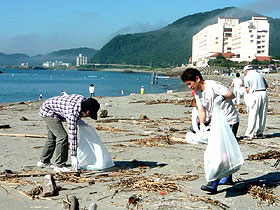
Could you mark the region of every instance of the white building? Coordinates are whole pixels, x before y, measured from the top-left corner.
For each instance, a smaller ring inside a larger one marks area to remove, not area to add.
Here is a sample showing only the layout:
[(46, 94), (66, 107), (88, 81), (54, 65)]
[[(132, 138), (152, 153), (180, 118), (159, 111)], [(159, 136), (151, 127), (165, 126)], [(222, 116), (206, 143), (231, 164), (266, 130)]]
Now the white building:
[(61, 61), (53, 61), (55, 62), (51, 61), (46, 61), (48, 62), (44, 62), (42, 66), (45, 68), (49, 68), (60, 67), (67, 67), (67, 68), (71, 66), (71, 64), (69, 63), (64, 63)]
[(260, 17), (255, 16), (250, 20), (245, 22), (239, 23), (239, 18), (225, 18), (219, 17), (217, 24), (210, 25), (206, 27), (193, 36), (192, 49), (192, 64), (196, 66), (207, 66), (208, 61), (211, 56), (217, 53), (233, 53), (231, 60), (240, 62), (243, 61), (247, 61), (249, 62), (259, 56), (265, 57), (268, 56), (269, 44), (269, 25), (267, 17)]
[(80, 55), (76, 57), (76, 66), (85, 65), (87, 64), (87, 57), (86, 56), (82, 56), (82, 54), (78, 54)]

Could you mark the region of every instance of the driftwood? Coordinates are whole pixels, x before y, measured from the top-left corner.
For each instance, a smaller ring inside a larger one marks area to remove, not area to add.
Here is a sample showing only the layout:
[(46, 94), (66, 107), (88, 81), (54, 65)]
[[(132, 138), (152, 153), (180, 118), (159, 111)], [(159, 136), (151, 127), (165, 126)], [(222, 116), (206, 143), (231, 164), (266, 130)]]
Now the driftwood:
[(45, 138), (48, 136), (44, 135), (32, 134), (16, 134), (4, 133), (0, 133), (0, 136), (4, 136), (19, 137), (23, 137), (38, 138)]
[(280, 158), (280, 152), (275, 150), (270, 150), (268, 151), (263, 153), (259, 153), (254, 155), (249, 155), (247, 159), (251, 161), (254, 160), (270, 159), (276, 159)]

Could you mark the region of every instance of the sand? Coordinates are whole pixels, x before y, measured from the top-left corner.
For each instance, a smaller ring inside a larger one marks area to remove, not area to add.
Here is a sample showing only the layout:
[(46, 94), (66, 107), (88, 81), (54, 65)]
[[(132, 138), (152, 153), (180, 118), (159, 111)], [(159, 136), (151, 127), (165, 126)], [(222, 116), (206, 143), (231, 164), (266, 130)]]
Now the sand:
[[(52, 169), (44, 169), (35, 167), (44, 143), (44, 138), (0, 136), (0, 170), (1, 174), (0, 189), (0, 209), (64, 209), (63, 202), (66, 195), (70, 196), (75, 195), (78, 199), (81, 209), (87, 209), (91, 203), (97, 203), (97, 210), (106, 209), (198, 209), (247, 209), (258, 209), (260, 204), (263, 209), (277, 209), (277, 206), (269, 205), (269, 201), (262, 201), (249, 193), (246, 183), (262, 183), (260, 187), (269, 186), (275, 196), (272, 198), (280, 198), (280, 178), (279, 167), (275, 169), (271, 167), (277, 159), (267, 159), (259, 161), (248, 161), (248, 156), (272, 150), (279, 151), (280, 126), (279, 91), (279, 85), (274, 86), (280, 79), (280, 74), (265, 75), (270, 86), (269, 92), (269, 113), (266, 124), (265, 139), (240, 140), (239, 143), (245, 162), (240, 171), (236, 172), (233, 177), (237, 183), (233, 186), (225, 185), (219, 186), (217, 195), (210, 195), (200, 189), (201, 185), (206, 184), (203, 161), (204, 154), (207, 144), (187, 144), (184, 140), (185, 133), (189, 131), (191, 120), (191, 106), (189, 108), (190, 92), (179, 92), (156, 94), (133, 95), (121, 97), (95, 97), (101, 103), (101, 109), (108, 110), (108, 118), (100, 118), (96, 121), (87, 118), (85, 121), (96, 128), (98, 133), (111, 155), (116, 165), (111, 169), (100, 171), (83, 171), (75, 180), (70, 176), (67, 183), (55, 176), (56, 185), (62, 188), (58, 195), (44, 198), (40, 195), (38, 199), (31, 199), (22, 193), (43, 185), (43, 176), (37, 176), (23, 177), (5, 182), (3, 176), (5, 170), (10, 170), (14, 173), (22, 174), (35, 173), (33, 174), (53, 173)], [(12, 128), (0, 129), (0, 133), (46, 135), (45, 124), (39, 116), (38, 111), (42, 101), (5, 104), (0, 105), (0, 125), (10, 125)], [(247, 127), (247, 116), (244, 105), (236, 107), (239, 111), (240, 122), (238, 137), (243, 136)], [(131, 205), (127, 206), (129, 197), (134, 194), (139, 198), (138, 206)], [(210, 77), (221, 82), (228, 86), (233, 77)], [(165, 127), (170, 133), (170, 141), (166, 141)], [(214, 201), (221, 204), (220, 207), (205, 201)], [(23, 116), (29, 120), (23, 121), (19, 119)], [(129, 182), (130, 186), (120, 185)], [(160, 142), (152, 141), (156, 139), (161, 139)]]

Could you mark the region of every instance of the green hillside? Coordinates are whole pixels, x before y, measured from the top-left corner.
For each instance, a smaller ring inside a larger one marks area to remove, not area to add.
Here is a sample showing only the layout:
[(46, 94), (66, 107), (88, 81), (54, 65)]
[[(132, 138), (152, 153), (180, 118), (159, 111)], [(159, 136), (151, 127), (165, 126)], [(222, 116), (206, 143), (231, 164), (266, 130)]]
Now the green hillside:
[[(217, 23), (218, 17), (239, 17), (241, 22), (248, 20), (254, 15), (261, 15), (250, 11), (243, 10), (233, 7), (228, 7), (230, 8), (218, 9), (208, 12), (194, 14), (186, 16), (161, 29), (149, 32), (123, 35), (119, 35), (115, 37), (102, 48), (90, 61), (93, 63), (109, 63), (143, 65), (150, 65), (154, 67), (169, 67), (184, 64), (182, 63), (187, 63), (191, 55), (192, 45), (192, 36), (209, 24), (213, 24)], [(275, 55), (280, 54), (280, 49), (278, 41), (280, 37), (280, 33), (276, 33), (280, 27), (280, 19), (276, 19), (268, 18), (271, 25), (271, 34), (270, 51), (271, 55)]]

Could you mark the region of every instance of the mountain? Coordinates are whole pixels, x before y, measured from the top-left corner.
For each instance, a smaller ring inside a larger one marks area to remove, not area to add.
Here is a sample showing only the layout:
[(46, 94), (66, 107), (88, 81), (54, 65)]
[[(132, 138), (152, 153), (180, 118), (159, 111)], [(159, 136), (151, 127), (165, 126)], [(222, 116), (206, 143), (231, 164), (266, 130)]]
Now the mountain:
[[(212, 11), (185, 16), (166, 26), (158, 30), (142, 33), (119, 35), (111, 40), (89, 61), (93, 63), (106, 63), (151, 65), (157, 67), (169, 67), (184, 64), (182, 63), (187, 63), (191, 55), (192, 45), (192, 37), (203, 28), (210, 24), (216, 24), (218, 20), (218, 17), (235, 17), (239, 18), (241, 22), (251, 19), (254, 16), (259, 16), (261, 15), (251, 11), (240, 9), (233, 7), (226, 7), (228, 8), (218, 9)], [(280, 48), (279, 43), (280, 33), (278, 33), (280, 26), (280, 19), (269, 18), (271, 28), (270, 35), (270, 55), (275, 55), (280, 54)]]
[(64, 62), (66, 62), (76, 64), (76, 57), (80, 54), (84, 55), (82, 56), (87, 56), (88, 58), (89, 59), (94, 56), (97, 52), (98, 51), (93, 49), (87, 48), (75, 48), (77, 49), (65, 50), (55, 51), (47, 55), (48, 59), (53, 61), (56, 60), (61, 60)]
[(29, 56), (25, 54), (21, 54), (15, 53), (17, 54), (11, 54), (7, 55), (2, 53), (0, 53), (0, 66), (1, 64), (8, 65), (12, 65), (13, 63), (13, 61), (20, 60), (24, 60), (28, 58), (29, 58)]
[(7, 54), (0, 53), (0, 65), (18, 65), (21, 63), (29, 63), (29, 65), (35, 65), (40, 66), (44, 63), (42, 62), (51, 61), (62, 61), (66, 63), (72, 63), (74, 66), (76, 63), (76, 58), (79, 54), (83, 54), (83, 56), (87, 56), (89, 58), (88, 59), (94, 56), (97, 52), (97, 50), (83, 47), (84, 48), (78, 48), (61, 50), (52, 52), (46, 55), (38, 55), (30, 57), (28, 55), (22, 54), (11, 54), (7, 55)]

